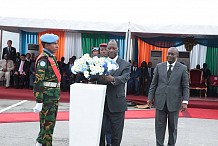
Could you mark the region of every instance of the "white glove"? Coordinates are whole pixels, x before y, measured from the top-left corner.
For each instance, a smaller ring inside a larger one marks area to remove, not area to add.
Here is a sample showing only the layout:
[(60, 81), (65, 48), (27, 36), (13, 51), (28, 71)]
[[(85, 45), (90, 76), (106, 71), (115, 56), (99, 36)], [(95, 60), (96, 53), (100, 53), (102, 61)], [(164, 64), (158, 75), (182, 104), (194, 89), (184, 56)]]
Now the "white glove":
[(33, 107), (33, 112), (38, 113), (42, 110), (42, 107), (43, 103), (38, 103), (34, 106), (36, 107)]

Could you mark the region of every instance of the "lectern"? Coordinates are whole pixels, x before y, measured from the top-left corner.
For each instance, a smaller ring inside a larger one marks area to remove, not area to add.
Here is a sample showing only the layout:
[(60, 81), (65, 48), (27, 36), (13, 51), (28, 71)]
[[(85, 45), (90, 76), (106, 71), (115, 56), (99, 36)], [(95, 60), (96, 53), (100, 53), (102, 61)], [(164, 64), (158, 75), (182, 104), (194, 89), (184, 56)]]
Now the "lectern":
[(90, 84), (76, 83), (71, 85), (70, 90), (70, 107), (69, 136), (69, 145), (72, 146), (99, 146), (100, 137), (101, 129), (103, 114), (105, 98), (106, 90), (106, 85)]

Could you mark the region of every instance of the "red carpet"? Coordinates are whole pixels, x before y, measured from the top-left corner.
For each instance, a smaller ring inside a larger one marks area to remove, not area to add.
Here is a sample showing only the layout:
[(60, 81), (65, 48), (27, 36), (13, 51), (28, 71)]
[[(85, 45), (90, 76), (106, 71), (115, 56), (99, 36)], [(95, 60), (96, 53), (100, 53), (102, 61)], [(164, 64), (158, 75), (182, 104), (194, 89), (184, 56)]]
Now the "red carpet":
[[(218, 98), (212, 98), (217, 100), (203, 99), (193, 99), (191, 98), (188, 105), (189, 108), (196, 108), (211, 109), (218, 109)], [(138, 96), (128, 95), (127, 98), (128, 101), (130, 101), (134, 102), (138, 104), (146, 104), (147, 98), (148, 97), (142, 96)]]
[[(8, 99), (25, 100), (30, 100), (34, 101), (35, 99), (33, 95), (33, 91), (28, 89), (16, 89), (12, 88), (4, 89), (6, 88), (1, 86), (0, 89), (0, 99)], [(196, 99), (194, 100), (190, 99), (188, 107), (191, 108), (195, 108), (212, 109), (218, 109), (218, 97), (217, 100), (212, 101), (208, 99), (202, 100), (198, 100)], [(145, 104), (147, 100), (147, 97), (143, 96), (138, 96), (128, 95), (127, 98), (128, 101), (132, 101), (138, 104)], [(61, 102), (69, 102), (70, 100), (70, 96), (69, 92), (61, 92)], [(216, 99), (215, 97), (214, 99)]]
[[(0, 123), (7, 123), (24, 122), (38, 122), (39, 120), (38, 114), (30, 112), (25, 112), (21, 113), (6, 113), (0, 114)], [(207, 109), (189, 108), (188, 110), (184, 112), (180, 112), (180, 117), (187, 118), (196, 118), (209, 119), (213, 119), (218, 120), (218, 110)], [(130, 110), (126, 112), (126, 114), (125, 118), (128, 119), (141, 119), (154, 118), (155, 114), (155, 110)], [(58, 112), (57, 120), (60, 121), (68, 121), (69, 119), (69, 112), (60, 112), (62, 111)]]
[[(1, 86), (0, 89), (0, 99), (8, 99), (23, 100), (30, 100), (34, 101), (35, 99), (33, 93), (33, 91), (28, 89), (21, 89), (9, 88), (5, 89), (7, 88)], [(69, 102), (70, 100), (70, 96), (69, 92), (61, 92), (61, 100), (59, 101), (64, 102)]]

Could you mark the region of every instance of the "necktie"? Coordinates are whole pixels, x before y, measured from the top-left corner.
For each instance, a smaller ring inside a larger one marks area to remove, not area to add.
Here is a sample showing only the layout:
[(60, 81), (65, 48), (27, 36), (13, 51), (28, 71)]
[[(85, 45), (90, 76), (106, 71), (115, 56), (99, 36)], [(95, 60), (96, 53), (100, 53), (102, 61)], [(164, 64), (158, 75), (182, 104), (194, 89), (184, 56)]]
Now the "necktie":
[(169, 65), (169, 70), (168, 68), (167, 75), (168, 79), (169, 79), (172, 72), (171, 67), (172, 69), (172, 65)]
[(21, 75), (23, 72), (23, 68), (24, 62), (22, 60), (20, 66), (19, 71)]

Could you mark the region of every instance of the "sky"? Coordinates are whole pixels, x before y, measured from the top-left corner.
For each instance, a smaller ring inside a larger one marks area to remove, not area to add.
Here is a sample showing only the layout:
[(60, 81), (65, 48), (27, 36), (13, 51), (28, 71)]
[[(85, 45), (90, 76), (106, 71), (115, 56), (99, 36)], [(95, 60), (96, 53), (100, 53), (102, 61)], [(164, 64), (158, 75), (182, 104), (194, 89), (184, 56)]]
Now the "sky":
[(1, 0), (0, 11), (0, 16), (5, 17), (14, 17), (48, 19), (60, 19), (82, 21), (104, 22), (119, 23), (123, 22), (125, 23), (129, 22), (142, 24), (147, 23), (152, 24), (156, 24), (160, 23), (165, 24), (180, 24), (203, 25), (207, 24), (214, 25), (218, 25), (218, 10), (217, 8), (218, 4), (218, 0), (151, 0), (18, 0)]

